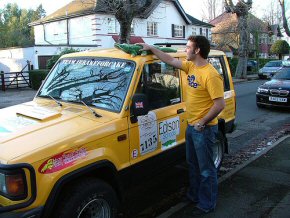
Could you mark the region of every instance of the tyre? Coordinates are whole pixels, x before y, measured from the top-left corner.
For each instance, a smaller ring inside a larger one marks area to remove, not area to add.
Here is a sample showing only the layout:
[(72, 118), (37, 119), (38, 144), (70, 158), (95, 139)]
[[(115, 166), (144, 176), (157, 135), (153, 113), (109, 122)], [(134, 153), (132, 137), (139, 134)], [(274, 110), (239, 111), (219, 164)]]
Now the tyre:
[(106, 183), (101, 180), (93, 178), (88, 178), (81, 181), (71, 186), (65, 190), (57, 206), (56, 212), (54, 217), (63, 218), (93, 218), (97, 217), (104, 218), (114, 218), (116, 215), (118, 202), (117, 197), (114, 190)]
[(221, 131), (218, 131), (217, 138), (215, 145), (213, 149), (214, 164), (218, 170), (221, 166), (223, 158), (224, 153), (225, 143), (226, 140), (224, 136)]
[(264, 79), (264, 76), (262, 75), (258, 75), (259, 79)]

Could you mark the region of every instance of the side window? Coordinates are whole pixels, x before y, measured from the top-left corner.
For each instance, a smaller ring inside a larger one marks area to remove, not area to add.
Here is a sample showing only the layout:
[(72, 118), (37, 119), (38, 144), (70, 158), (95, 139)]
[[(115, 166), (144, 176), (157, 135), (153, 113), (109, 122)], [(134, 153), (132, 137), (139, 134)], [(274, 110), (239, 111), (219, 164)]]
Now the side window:
[(174, 68), (171, 66), (162, 62), (155, 63), (145, 64), (143, 70), (136, 92), (146, 94), (149, 102), (149, 106), (151, 110), (156, 109), (182, 102), (181, 101), (179, 70)]
[(228, 79), (227, 69), (226, 69), (224, 60), (222, 56), (218, 57), (209, 57), (208, 59), (209, 63), (211, 63), (218, 72), (223, 77), (224, 83), (224, 91), (228, 91), (230, 90), (229, 77)]

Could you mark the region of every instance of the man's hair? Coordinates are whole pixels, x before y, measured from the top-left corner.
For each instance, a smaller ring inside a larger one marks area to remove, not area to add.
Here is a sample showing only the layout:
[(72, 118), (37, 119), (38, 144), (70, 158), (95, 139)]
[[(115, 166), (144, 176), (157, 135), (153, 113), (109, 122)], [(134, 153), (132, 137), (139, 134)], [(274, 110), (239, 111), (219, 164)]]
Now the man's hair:
[(189, 36), (187, 40), (192, 41), (190, 42), (195, 42), (195, 46), (200, 49), (200, 54), (202, 58), (207, 59), (208, 57), (208, 55), (210, 51), (210, 44), (207, 38), (203, 36), (199, 35), (200, 36)]

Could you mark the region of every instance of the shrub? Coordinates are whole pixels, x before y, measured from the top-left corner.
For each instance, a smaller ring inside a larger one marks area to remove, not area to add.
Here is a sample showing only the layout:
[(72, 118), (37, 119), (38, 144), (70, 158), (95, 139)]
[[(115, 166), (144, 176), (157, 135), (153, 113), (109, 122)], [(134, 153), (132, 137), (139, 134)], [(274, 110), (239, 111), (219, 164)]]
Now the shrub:
[(285, 54), (289, 54), (289, 43), (288, 45), (287, 41), (283, 40), (278, 40), (271, 46), (270, 51), (271, 53), (279, 55), (279, 56), (280, 61), (282, 59), (282, 55)]
[(58, 55), (54, 55), (51, 59), (48, 60), (47, 65), (47, 69), (49, 69), (50, 70), (62, 55), (71, 53), (78, 52), (78, 50), (71, 48), (66, 48), (62, 50)]
[(229, 61), (230, 68), (231, 72), (231, 74), (234, 78), (236, 70), (238, 63), (238, 58), (231, 58)]
[(49, 71), (50, 70), (32, 70), (30, 71), (29, 72), (29, 78), (32, 89), (37, 90), (38, 90), (42, 83), (42, 82), (46, 77)]

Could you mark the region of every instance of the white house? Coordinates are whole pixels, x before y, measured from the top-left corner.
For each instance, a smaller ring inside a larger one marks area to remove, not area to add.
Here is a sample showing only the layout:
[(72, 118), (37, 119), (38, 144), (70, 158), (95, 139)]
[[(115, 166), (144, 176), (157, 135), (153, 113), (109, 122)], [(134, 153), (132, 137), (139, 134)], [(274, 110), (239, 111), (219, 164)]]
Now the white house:
[[(33, 64), (35, 69), (42, 69), (46, 68), (46, 63), (49, 58), (65, 48), (73, 48), (81, 50), (100, 48), (108, 48), (113, 47), (114, 43), (118, 41), (119, 29), (119, 25), (113, 14), (107, 13), (98, 7), (97, 0), (75, 0), (44, 18), (28, 24), (34, 28), (35, 39), (34, 54), (29, 60)], [(157, 43), (174, 42), (186, 42), (186, 38), (190, 35), (203, 35), (207, 37), (211, 40), (211, 29), (212, 25), (198, 20), (187, 14), (185, 12), (178, 0), (157, 0), (155, 4), (138, 17), (134, 19), (132, 24), (131, 43), (144, 42), (151, 44)], [(1, 61), (1, 50), (0, 52), (0, 63)]]

